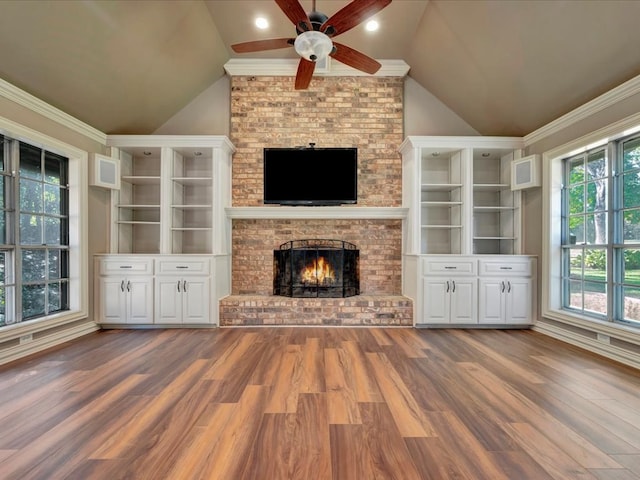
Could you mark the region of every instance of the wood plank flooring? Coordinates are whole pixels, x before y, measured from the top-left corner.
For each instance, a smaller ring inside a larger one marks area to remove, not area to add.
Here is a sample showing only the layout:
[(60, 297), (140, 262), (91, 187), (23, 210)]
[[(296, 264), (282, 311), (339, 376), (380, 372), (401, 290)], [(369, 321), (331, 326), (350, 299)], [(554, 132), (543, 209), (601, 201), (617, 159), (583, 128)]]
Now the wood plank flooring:
[(0, 367), (0, 480), (117, 479), (325, 480), (416, 479), (518, 480), (573, 479), (614, 480), (640, 479), (640, 372), (528, 330), (418, 330), (410, 328), (325, 328), (286, 327), (201, 330), (111, 330), (96, 333), (40, 354)]

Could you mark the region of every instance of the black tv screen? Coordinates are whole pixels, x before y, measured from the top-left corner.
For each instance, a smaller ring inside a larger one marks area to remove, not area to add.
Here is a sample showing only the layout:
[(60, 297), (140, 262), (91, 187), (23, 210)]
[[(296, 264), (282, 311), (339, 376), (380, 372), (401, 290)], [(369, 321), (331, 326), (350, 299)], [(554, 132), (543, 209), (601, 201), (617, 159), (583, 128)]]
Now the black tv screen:
[(357, 148), (264, 148), (264, 203), (268, 204), (325, 206), (345, 204), (355, 204), (357, 200)]

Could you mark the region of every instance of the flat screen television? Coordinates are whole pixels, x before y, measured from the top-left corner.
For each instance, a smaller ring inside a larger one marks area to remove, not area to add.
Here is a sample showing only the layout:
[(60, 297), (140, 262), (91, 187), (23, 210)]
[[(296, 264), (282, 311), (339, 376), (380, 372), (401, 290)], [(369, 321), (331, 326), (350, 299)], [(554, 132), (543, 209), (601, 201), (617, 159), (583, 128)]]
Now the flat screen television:
[(264, 148), (264, 204), (326, 206), (357, 203), (357, 148)]

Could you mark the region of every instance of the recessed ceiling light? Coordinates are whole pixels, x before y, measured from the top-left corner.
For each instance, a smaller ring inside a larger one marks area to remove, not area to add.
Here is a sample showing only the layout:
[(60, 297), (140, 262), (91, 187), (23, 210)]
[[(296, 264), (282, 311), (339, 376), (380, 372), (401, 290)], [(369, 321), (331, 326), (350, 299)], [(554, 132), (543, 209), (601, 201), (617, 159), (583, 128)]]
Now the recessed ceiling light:
[(269, 23), (267, 19), (263, 17), (259, 17), (255, 19), (255, 24), (257, 28), (261, 29), (265, 29), (269, 27)]
[(370, 20), (370, 21), (366, 23), (365, 28), (366, 30), (371, 32), (376, 31), (377, 31), (379, 27), (379, 23), (378, 22), (374, 20)]

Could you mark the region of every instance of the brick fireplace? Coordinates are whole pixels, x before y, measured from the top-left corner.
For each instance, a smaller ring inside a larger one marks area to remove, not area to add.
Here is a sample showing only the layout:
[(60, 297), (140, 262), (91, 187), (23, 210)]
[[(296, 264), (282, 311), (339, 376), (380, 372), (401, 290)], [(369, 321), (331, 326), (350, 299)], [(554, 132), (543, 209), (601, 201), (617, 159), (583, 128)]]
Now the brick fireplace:
[[(401, 265), (402, 221), (396, 218), (261, 218), (258, 214), (256, 218), (232, 219), (232, 295), (222, 300), (220, 310), (220, 325), (291, 324), (376, 325), (412, 325), (412, 300), (401, 296)], [(231, 76), (231, 139), (237, 149), (233, 159), (232, 188), (232, 207), (263, 207), (263, 147), (292, 147), (314, 143), (319, 147), (358, 147), (358, 204), (351, 207), (401, 207), (402, 164), (398, 148), (403, 139), (403, 77), (314, 77), (308, 90), (296, 91), (293, 87), (293, 77), (265, 76)], [(337, 238), (358, 245), (360, 252), (360, 294), (349, 298), (293, 299), (273, 296), (273, 251), (282, 244), (300, 238)], [(318, 207), (294, 207), (298, 209), (312, 209)]]

